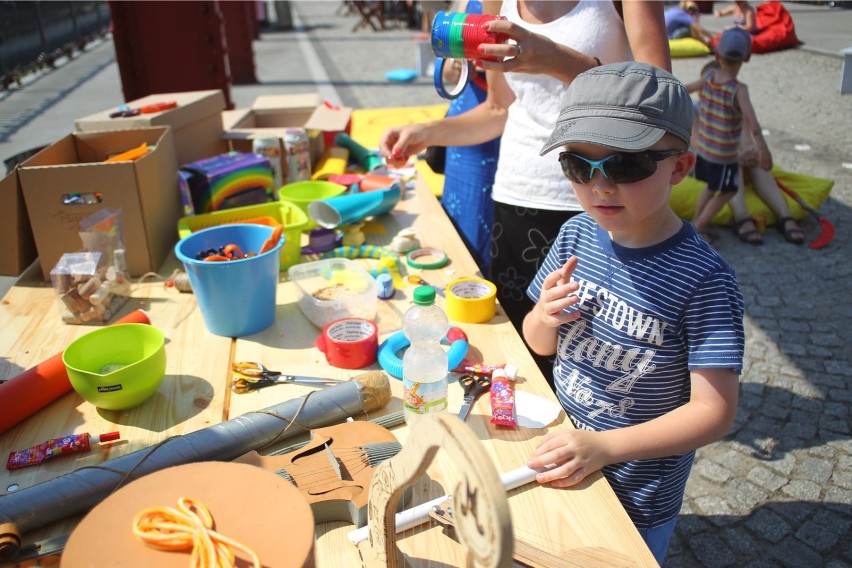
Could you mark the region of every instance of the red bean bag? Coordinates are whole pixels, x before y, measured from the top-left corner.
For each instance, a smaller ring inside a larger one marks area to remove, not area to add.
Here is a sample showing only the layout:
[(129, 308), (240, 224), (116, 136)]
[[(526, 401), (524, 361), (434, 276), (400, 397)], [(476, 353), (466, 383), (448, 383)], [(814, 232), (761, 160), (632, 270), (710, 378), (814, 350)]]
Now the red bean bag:
[[(756, 23), (758, 32), (752, 35), (752, 53), (765, 53), (794, 47), (800, 43), (796, 35), (793, 18), (779, 0), (772, 0), (761, 4), (756, 7)], [(713, 46), (717, 45), (721, 32), (714, 37)]]

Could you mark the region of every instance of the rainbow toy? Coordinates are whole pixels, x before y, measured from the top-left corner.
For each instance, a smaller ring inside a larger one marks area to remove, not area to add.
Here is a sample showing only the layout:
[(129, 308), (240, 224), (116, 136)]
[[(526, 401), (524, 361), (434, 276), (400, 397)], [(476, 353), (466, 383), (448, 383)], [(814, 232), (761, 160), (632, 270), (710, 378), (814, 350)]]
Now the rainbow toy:
[(250, 153), (230, 152), (184, 165), (179, 172), (179, 184), (185, 215), (201, 214), (235, 207), (263, 203), (274, 200), (274, 182), (273, 173), (268, 159), (258, 154)]

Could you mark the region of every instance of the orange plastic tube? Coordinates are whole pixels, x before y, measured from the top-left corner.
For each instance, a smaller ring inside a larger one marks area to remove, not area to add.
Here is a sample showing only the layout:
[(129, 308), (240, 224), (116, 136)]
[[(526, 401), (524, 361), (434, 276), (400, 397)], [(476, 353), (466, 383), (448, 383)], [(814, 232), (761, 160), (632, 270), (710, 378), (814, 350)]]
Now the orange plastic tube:
[[(3, 411), (0, 415), (0, 435), (72, 389), (62, 357), (62, 351), (60, 353), (42, 362), (5, 382), (0, 385), (0, 400), (3, 404)], [(148, 314), (140, 309), (132, 312), (110, 325), (122, 323), (136, 323), (151, 324)]]

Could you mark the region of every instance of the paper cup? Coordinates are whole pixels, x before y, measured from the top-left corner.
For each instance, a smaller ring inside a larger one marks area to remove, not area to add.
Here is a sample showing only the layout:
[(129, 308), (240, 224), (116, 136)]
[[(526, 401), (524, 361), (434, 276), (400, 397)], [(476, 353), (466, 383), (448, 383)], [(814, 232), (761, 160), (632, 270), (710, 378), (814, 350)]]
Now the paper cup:
[(272, 227), (250, 224), (228, 224), (210, 228), (190, 234), (179, 241), (175, 248), (177, 258), (183, 263), (206, 326), (210, 332), (216, 335), (230, 337), (241, 337), (265, 330), (275, 321), (276, 297), (280, 264), (280, 251), (284, 241), (284, 237), (270, 250), (262, 254), (244, 259), (216, 262), (209, 262), (195, 259), (198, 253), (230, 244), (236, 244), (243, 253), (258, 253), (273, 231)]

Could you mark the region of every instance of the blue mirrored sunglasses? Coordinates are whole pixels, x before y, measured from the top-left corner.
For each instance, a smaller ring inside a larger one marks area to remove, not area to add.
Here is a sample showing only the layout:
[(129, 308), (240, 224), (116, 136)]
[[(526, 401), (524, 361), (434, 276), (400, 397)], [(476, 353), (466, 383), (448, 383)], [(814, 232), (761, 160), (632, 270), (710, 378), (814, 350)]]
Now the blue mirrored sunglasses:
[(596, 169), (605, 177), (616, 184), (626, 184), (633, 183), (646, 179), (656, 172), (658, 162), (684, 152), (679, 150), (655, 151), (649, 150), (640, 152), (625, 152), (612, 154), (599, 160), (591, 160), (581, 155), (566, 151), (560, 153), (558, 158), (564, 174), (572, 182), (582, 184), (590, 183)]

